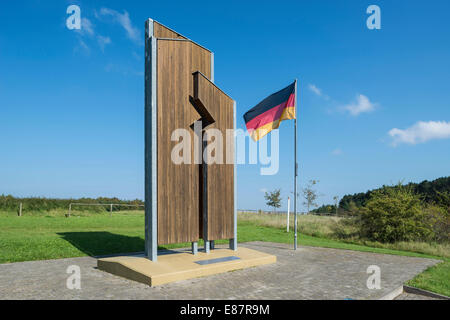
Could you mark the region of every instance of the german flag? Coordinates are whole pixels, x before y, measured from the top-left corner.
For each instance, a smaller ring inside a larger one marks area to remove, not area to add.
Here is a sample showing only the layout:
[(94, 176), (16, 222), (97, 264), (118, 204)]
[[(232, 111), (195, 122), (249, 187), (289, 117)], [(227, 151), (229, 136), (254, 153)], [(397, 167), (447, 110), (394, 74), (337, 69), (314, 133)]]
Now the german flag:
[(287, 87), (271, 95), (262, 101), (257, 105), (246, 113), (244, 114), (244, 118), (246, 125), (248, 131), (254, 141), (258, 141), (259, 140), (273, 130), (278, 128), (281, 121), (285, 120), (296, 119), (295, 108), (296, 83), (295, 82)]

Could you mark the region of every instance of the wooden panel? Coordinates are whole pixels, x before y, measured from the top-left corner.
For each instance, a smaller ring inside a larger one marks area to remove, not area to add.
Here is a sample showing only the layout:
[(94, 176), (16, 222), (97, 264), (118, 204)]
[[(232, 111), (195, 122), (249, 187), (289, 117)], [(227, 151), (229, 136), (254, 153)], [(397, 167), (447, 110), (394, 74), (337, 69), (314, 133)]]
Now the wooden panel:
[(166, 27), (155, 21), (154, 20), (153, 29), (154, 27), (153, 33), (156, 38), (184, 39), (186, 39), (185, 37)]
[(207, 218), (207, 240), (229, 239), (234, 237), (234, 164), (226, 164), (227, 146), (228, 143), (228, 152), (231, 152), (229, 159), (234, 159), (234, 137), (228, 141), (226, 131), (234, 128), (234, 117), (233, 113), (234, 101), (224, 93), (204, 76), (199, 73), (195, 73), (193, 77), (195, 86), (194, 95), (194, 101), (203, 105), (211, 115), (214, 121), (205, 132), (206, 136), (210, 128), (218, 129), (222, 133), (223, 141), (223, 164), (209, 164), (202, 169), (207, 171), (205, 179), (206, 185), (203, 197), (206, 197), (206, 206)]
[[(198, 47), (189, 41), (163, 40), (159, 39), (157, 46), (157, 72), (158, 94), (157, 98), (158, 110), (157, 138), (158, 144), (158, 244), (164, 244), (197, 241), (199, 237), (200, 191), (199, 180), (199, 165), (193, 164), (174, 164), (171, 159), (171, 151), (178, 141), (171, 141), (172, 132), (177, 129), (182, 128), (190, 131), (192, 139), (194, 135), (191, 126), (200, 116), (190, 102), (190, 96), (193, 96), (193, 84), (192, 73), (197, 70), (201, 70), (206, 74), (210, 75), (210, 53), (203, 49), (198, 52)], [(191, 147), (191, 154), (193, 155), (194, 147), (192, 142)]]
[[(192, 43), (191, 70), (192, 70), (191, 74), (198, 71), (200, 72), (209, 79), (211, 78), (211, 54), (209, 51), (194, 43)], [(191, 83), (193, 86), (192, 77), (191, 79)]]

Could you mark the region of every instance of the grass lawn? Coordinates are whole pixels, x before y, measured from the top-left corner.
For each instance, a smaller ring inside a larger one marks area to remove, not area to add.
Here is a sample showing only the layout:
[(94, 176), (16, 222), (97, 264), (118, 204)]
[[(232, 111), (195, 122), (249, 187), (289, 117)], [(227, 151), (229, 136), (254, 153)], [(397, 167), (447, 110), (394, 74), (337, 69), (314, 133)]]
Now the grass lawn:
[[(23, 261), (53, 259), (84, 256), (88, 255), (92, 256), (119, 253), (144, 251), (144, 217), (142, 213), (117, 215), (110, 216), (104, 215), (66, 218), (51, 216), (8, 217), (0, 216), (0, 263), (6, 263)], [(314, 246), (399, 255), (442, 259), (443, 263), (429, 269), (409, 282), (410, 285), (450, 296), (450, 259), (442, 257), (409, 251), (403, 251), (378, 247), (372, 247), (303, 234), (299, 234), (299, 245)], [(263, 226), (251, 221), (243, 220), (238, 223), (238, 242), (263, 241), (283, 243), (293, 243), (293, 232), (288, 233), (282, 228)], [(190, 244), (174, 244), (161, 248), (173, 248), (183, 246), (190, 246)], [(217, 243), (226, 243), (226, 241), (220, 241)]]

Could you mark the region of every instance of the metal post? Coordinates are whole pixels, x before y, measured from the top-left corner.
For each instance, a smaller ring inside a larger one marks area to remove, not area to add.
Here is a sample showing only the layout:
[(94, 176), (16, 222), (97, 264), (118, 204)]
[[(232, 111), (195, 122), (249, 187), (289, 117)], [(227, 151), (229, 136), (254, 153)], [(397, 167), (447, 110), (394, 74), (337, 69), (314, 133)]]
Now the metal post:
[(112, 216), (113, 206), (113, 204), (110, 204), (110, 218)]
[(295, 113), (294, 134), (294, 187), (294, 212), (295, 218), (294, 222), (295, 226), (295, 234), (294, 239), (295, 237), (294, 246), (294, 250), (297, 250), (297, 241), (298, 243), (297, 228), (298, 221), (297, 214), (297, 178), (298, 174), (297, 153), (297, 120), (298, 116), (297, 111), (297, 78), (295, 81)]
[(290, 197), (288, 197), (287, 213), (287, 232), (289, 232), (289, 226), (290, 210)]
[(22, 203), (20, 203), (19, 208), (19, 216), (22, 216)]
[(214, 54), (215, 53), (211, 52), (211, 82), (213, 83), (215, 82), (214, 69)]
[[(233, 142), (234, 146), (234, 224), (233, 231), (234, 229), (234, 234), (233, 238), (229, 240), (229, 245), (231, 250), (237, 251), (237, 163), (236, 165), (237, 161), (236, 142), (234, 138)], [(233, 111), (234, 121), (233, 127), (235, 131), (236, 129), (236, 102), (234, 101)], [(234, 133), (234, 137), (235, 139), (235, 135)]]
[(157, 181), (156, 177), (157, 173), (157, 159), (156, 155), (157, 149), (156, 128), (157, 122), (156, 118), (157, 114), (157, 91), (156, 77), (157, 41), (153, 34), (153, 20), (149, 19), (146, 21), (145, 44), (145, 256), (149, 259), (155, 262), (157, 261)]
[[(202, 197), (203, 201), (202, 205), (203, 209), (203, 230), (204, 250), (206, 254), (210, 253), (210, 249), (214, 249), (214, 241), (208, 240), (208, 179), (207, 181), (208, 174), (208, 164), (204, 162), (203, 155), (204, 151), (207, 147), (207, 135), (205, 131), (202, 136), (202, 146), (201, 153), (202, 157), (203, 188), (202, 193), (203, 193)], [(213, 84), (215, 80), (214, 77), (214, 53), (211, 52), (211, 65), (210, 63), (211, 71), (211, 75), (210, 80)]]
[(192, 242), (192, 254), (195, 255), (198, 253), (198, 242), (194, 241), (196, 242)]
[[(204, 249), (205, 253), (210, 253), (210, 242), (208, 239), (208, 222), (209, 224), (208, 217), (208, 179), (208, 165), (205, 160), (202, 156), (202, 161), (203, 187), (202, 203), (203, 213), (203, 231)], [(203, 155), (204, 151), (207, 146), (207, 132), (204, 132), (202, 139), (202, 155)]]

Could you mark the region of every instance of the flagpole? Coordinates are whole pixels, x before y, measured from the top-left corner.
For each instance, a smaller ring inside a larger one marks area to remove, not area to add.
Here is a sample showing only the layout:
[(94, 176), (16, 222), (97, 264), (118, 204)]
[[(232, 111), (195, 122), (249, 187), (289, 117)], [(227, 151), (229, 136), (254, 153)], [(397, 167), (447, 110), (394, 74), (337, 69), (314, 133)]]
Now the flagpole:
[(295, 233), (294, 250), (297, 250), (297, 238), (298, 240), (297, 233), (297, 180), (298, 173), (297, 156), (297, 116), (298, 118), (297, 109), (297, 78), (295, 81), (295, 111), (294, 132), (294, 212), (295, 222), (294, 220), (295, 228)]

